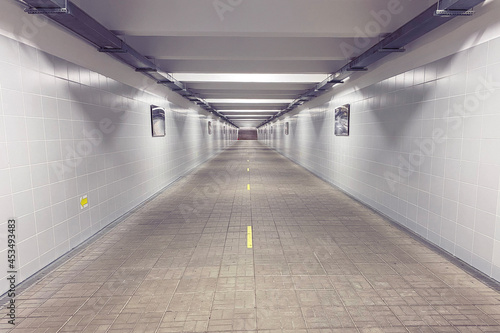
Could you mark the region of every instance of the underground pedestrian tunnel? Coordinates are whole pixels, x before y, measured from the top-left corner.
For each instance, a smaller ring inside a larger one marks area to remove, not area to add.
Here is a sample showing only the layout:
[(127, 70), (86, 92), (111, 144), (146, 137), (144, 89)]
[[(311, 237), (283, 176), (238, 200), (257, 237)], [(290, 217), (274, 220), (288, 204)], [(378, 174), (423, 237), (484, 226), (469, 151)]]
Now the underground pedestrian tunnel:
[(155, 0), (144, 2), (125, 0), (0, 0), (0, 331), (5, 332), (279, 332), (320, 333), (500, 332), (500, 114), (498, 109), (500, 92), (500, 3), (492, 0), (412, 1), (408, 0), (310, 1)]

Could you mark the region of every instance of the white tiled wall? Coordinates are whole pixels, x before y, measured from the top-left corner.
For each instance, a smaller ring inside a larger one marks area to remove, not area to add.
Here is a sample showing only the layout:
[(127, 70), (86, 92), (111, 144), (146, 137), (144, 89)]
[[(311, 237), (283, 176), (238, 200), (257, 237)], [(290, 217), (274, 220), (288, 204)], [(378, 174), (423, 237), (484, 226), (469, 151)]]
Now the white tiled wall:
[[(222, 122), (212, 118), (213, 134), (208, 136), (207, 123), (210, 118), (195, 111), (178, 107), (161, 98), (136, 89), (0, 35), (0, 259), (0, 295), (8, 289), (5, 275), (7, 271), (7, 219), (14, 216), (17, 220), (18, 262), (21, 280), (25, 279), (57, 258), (84, 241), (108, 224), (232, 143), (237, 137), (236, 131), (227, 131), (227, 135), (222, 134)], [(151, 134), (150, 104), (163, 106), (166, 110), (166, 136), (153, 138)], [(88, 195), (88, 207), (82, 209), (79, 198)]]
[[(259, 138), (283, 154), (372, 207), (412, 230), (495, 279), (500, 279), (500, 37), (453, 55), (389, 78), (368, 87), (340, 96), (335, 96), (328, 104), (289, 116), (259, 130)], [(351, 105), (350, 137), (335, 137), (334, 132), (334, 108), (347, 103)], [(290, 135), (284, 135), (284, 124), (290, 121)]]

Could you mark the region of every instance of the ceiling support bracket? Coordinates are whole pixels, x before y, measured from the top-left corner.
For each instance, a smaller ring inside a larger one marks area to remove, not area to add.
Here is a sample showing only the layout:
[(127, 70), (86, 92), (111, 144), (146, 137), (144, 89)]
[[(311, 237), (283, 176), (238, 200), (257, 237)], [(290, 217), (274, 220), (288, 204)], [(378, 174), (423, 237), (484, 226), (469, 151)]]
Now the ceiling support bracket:
[(472, 16), (475, 12), (472, 10), (439, 10), (439, 9), (435, 11), (434, 16), (441, 17), (464, 16)]
[(136, 68), (135, 70), (136, 72), (145, 73), (157, 72), (157, 69), (155, 68)]
[(44, 8), (29, 7), (23, 10), (27, 13), (30, 14), (67, 14), (69, 13), (68, 4), (68, 0), (64, 0), (65, 5), (64, 7)]
[(393, 52), (398, 53), (402, 53), (406, 51), (406, 49), (402, 48), (382, 48), (377, 50), (379, 51), (377, 52), (389, 52), (389, 53)]
[(354, 72), (361, 72), (366, 71), (369, 69), (366, 67), (351, 67), (347, 69), (347, 71)]
[(106, 53), (127, 53), (128, 51), (127, 49), (121, 48), (102, 48), (102, 47), (98, 49), (99, 52)]
[(457, 0), (438, 0), (437, 6), (437, 10), (434, 12), (434, 16), (441, 17), (467, 16), (471, 16), (475, 13), (471, 4), (474, 5), (474, 3), (466, 0), (461, 2)]
[[(438, 0), (437, 9), (435, 4), (408, 22), (392, 33), (385, 36), (382, 40), (338, 70), (327, 79), (319, 84), (311, 91), (307, 91), (302, 96), (306, 96), (318, 92), (323, 93), (337, 83), (330, 79), (333, 77), (342, 81), (353, 74), (350, 72), (363, 72), (368, 70), (368, 66), (378, 61), (391, 53), (400, 52), (405, 52), (404, 46), (410, 43), (447, 22), (457, 16), (469, 16), (474, 14), (473, 8), (486, 0)], [(299, 105), (300, 97), (279, 113), (282, 115), (292, 110)], [(258, 128), (272, 121), (276, 117), (272, 117), (259, 125)]]
[[(23, 0), (22, 4), (26, 6), (25, 12), (32, 14), (39, 14), (43, 15), (76, 34), (96, 47), (99, 52), (105, 53), (133, 68), (135, 72), (141, 73), (159, 83), (163, 84), (183, 97), (192, 96), (193, 92), (186, 88), (184, 84), (176, 80), (166, 73), (147, 57), (138, 52), (115, 34), (85, 12), (69, 0)], [(220, 114), (214, 111), (213, 113), (220, 117), (237, 128), (239, 127)], [(205, 102), (203, 109), (212, 108)]]

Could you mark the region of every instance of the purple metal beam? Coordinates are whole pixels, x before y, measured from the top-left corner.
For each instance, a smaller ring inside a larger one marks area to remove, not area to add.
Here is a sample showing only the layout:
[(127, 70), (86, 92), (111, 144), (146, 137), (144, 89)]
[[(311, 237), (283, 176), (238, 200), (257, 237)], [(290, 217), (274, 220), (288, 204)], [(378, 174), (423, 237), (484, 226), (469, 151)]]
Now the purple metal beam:
[[(69, 1), (65, 0), (23, 0), (30, 7), (26, 11), (32, 14), (42, 14), (46, 16), (97, 47), (100, 52), (104, 52), (117, 59), (156, 81), (178, 92), (186, 98), (195, 94), (188, 90), (184, 85), (167, 74), (162, 74), (160, 68), (149, 59), (134, 49), (81, 9)], [(202, 104), (223, 119), (232, 125), (238, 128), (237, 126), (222, 115), (217, 112), (205, 101), (199, 98)]]
[[(335, 72), (328, 78), (290, 104), (287, 108), (281, 111), (280, 116), (291, 111), (297, 106), (296, 102), (304, 95), (309, 95), (313, 93), (324, 93), (329, 89), (324, 89), (331, 80), (335, 79), (340, 81), (351, 75), (351, 71), (357, 71), (366, 70), (368, 66), (378, 61), (393, 52), (404, 52), (403, 47), (435, 29), (453, 19), (456, 16), (442, 17), (434, 15), (438, 8), (437, 3), (432, 6), (373, 46), (362, 54)], [(444, 10), (467, 11), (485, 1), (486, 0), (441, 0), (439, 4), (439, 9)], [(258, 126), (259, 128), (277, 117), (273, 116)]]

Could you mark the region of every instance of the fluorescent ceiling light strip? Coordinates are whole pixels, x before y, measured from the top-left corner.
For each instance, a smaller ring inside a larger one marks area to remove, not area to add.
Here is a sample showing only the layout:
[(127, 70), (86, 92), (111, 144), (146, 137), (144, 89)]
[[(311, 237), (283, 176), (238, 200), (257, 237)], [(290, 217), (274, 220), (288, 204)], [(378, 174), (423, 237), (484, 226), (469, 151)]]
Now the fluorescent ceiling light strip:
[(246, 117), (255, 118), (255, 119), (260, 118), (267, 118), (273, 116), (273, 114), (269, 114), (265, 115), (227, 115), (225, 116), (231, 119), (237, 119)]
[(253, 83), (314, 83), (321, 82), (327, 78), (330, 74), (269, 74), (247, 73), (172, 73), (171, 75), (179, 81), (190, 82), (230, 82)]
[(281, 111), (283, 109), (267, 110), (230, 110), (218, 109), (219, 112), (224, 113), (276, 113)]
[(220, 104), (283, 104), (290, 103), (294, 101), (293, 99), (205, 99), (205, 101), (209, 103)]

